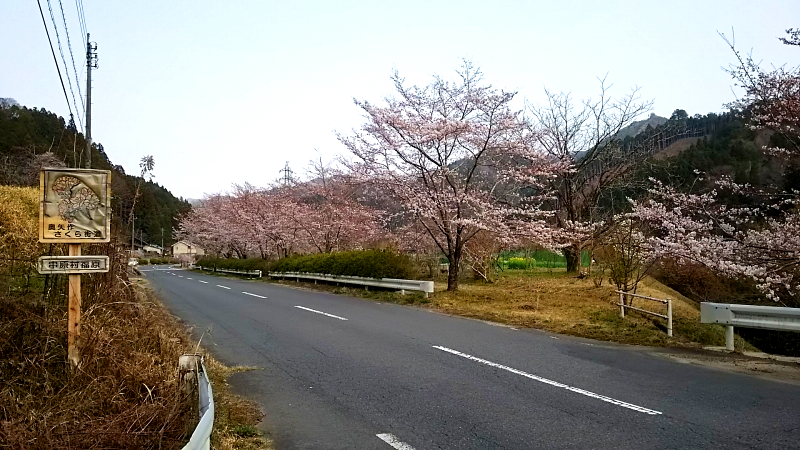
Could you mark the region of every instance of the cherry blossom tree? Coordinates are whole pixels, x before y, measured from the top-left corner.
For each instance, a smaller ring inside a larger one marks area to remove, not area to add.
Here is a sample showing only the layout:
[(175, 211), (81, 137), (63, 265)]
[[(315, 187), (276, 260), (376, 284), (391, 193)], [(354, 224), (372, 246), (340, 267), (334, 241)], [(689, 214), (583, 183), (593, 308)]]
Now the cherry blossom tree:
[[(786, 190), (781, 186), (770, 186), (758, 191), (749, 186), (736, 184), (725, 178), (715, 182), (715, 189), (701, 193), (683, 193), (654, 181), (650, 199), (634, 203), (634, 214), (651, 225), (658, 232), (651, 240), (655, 254), (700, 263), (728, 277), (745, 277), (753, 280), (767, 298), (796, 306), (800, 288), (800, 193)], [(782, 66), (769, 71), (764, 70), (749, 56), (744, 57), (736, 49), (732, 41), (723, 36), (738, 61), (727, 70), (734, 80), (746, 93), (731, 105), (743, 111), (753, 129), (768, 129), (781, 136), (782, 147), (765, 148), (767, 153), (784, 158), (800, 157), (800, 140), (798, 134), (800, 123), (800, 68), (788, 69)], [(734, 206), (724, 203), (722, 194), (727, 192), (760, 200), (755, 206)], [(798, 34), (790, 29), (785, 44), (796, 45)]]
[(178, 235), (205, 248), (211, 253), (242, 258), (257, 255), (265, 259), (288, 256), (293, 253), (327, 252), (361, 248), (368, 246), (376, 237), (382, 234), (380, 214), (373, 209), (359, 204), (351, 198), (351, 192), (344, 183), (330, 177), (323, 180), (316, 179), (287, 186), (275, 186), (268, 188), (258, 188), (248, 184), (234, 186), (231, 192), (208, 196), (181, 221)]
[[(702, 264), (723, 275), (736, 278), (745, 277), (753, 280), (766, 297), (776, 301), (797, 304), (795, 299), (800, 292), (800, 216), (797, 212), (798, 198), (790, 195), (777, 202), (768, 202), (770, 206), (740, 207), (727, 205), (721, 200), (723, 192), (743, 193), (750, 187), (738, 185), (723, 178), (712, 191), (700, 194), (680, 192), (655, 180), (650, 199), (634, 202), (633, 215), (651, 226), (656, 232), (649, 242), (653, 256), (673, 258), (680, 262), (694, 262)], [(758, 195), (759, 193), (745, 192), (749, 195)]]
[(597, 98), (576, 102), (569, 93), (555, 93), (545, 90), (547, 101), (542, 106), (529, 105), (529, 110), (535, 120), (538, 143), (552, 161), (556, 162), (556, 176), (549, 178), (548, 189), (555, 197), (551, 207), (556, 211), (555, 225), (560, 232), (560, 246), (566, 259), (568, 272), (577, 272), (580, 268), (581, 249), (602, 229), (602, 220), (592, 215), (602, 194), (613, 184), (619, 182), (645, 155), (623, 154), (616, 135), (643, 113), (651, 109), (652, 101), (642, 101), (639, 96), (639, 88), (633, 88), (628, 94), (616, 99), (609, 95), (610, 86), (601, 78), (600, 92)]
[[(800, 155), (800, 83), (800, 66), (792, 67), (780, 66), (766, 71), (749, 55), (744, 55), (736, 48), (733, 40), (721, 35), (736, 57), (736, 62), (727, 69), (736, 84), (744, 90), (744, 95), (730, 104), (731, 107), (749, 113), (750, 126), (754, 129), (767, 129), (776, 132), (783, 138), (784, 147), (766, 148), (770, 153), (792, 157)], [(781, 38), (781, 42), (787, 45), (800, 46), (800, 29), (787, 29), (788, 38)]]
[(508, 238), (522, 231), (522, 227), (540, 220), (538, 205), (521, 197), (515, 181), (509, 177), (516, 172), (508, 169), (520, 154), (538, 162), (540, 156), (536, 150), (534, 137), (527, 122), (509, 106), (516, 93), (496, 90), (482, 83), (482, 72), (465, 60), (454, 83), (436, 76), (427, 87), (408, 86), (397, 72), (392, 76), (397, 97), (386, 98), (382, 106), (363, 101), (354, 101), (364, 111), (366, 121), (361, 128), (348, 135), (337, 135), (354, 157), (343, 161), (353, 179), (387, 194), (402, 208), (402, 212), (419, 224), (449, 261), (448, 290), (457, 290), (458, 274), (466, 244), (483, 230)]

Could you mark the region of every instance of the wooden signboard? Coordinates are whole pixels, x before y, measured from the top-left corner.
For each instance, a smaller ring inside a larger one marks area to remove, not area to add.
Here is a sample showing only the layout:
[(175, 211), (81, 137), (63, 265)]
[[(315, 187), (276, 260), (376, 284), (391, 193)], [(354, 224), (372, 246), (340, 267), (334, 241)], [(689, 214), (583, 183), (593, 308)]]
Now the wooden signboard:
[(38, 270), (40, 274), (71, 274), (94, 273), (103, 273), (109, 271), (109, 256), (92, 256), (86, 255), (84, 256), (43, 256), (39, 258)]
[[(40, 175), (40, 210), (39, 241), (43, 243), (69, 243), (69, 257), (40, 257), (39, 269), (40, 273), (68, 273), (68, 361), (75, 368), (81, 363), (78, 342), (80, 331), (81, 296), (81, 273), (108, 271), (108, 256), (91, 256), (81, 257), (81, 243), (106, 243), (110, 241), (110, 202), (111, 198), (110, 185), (110, 171), (86, 169), (43, 168)], [(92, 270), (94, 265), (104, 265), (105, 270)], [(90, 258), (87, 262), (84, 258)]]
[(110, 171), (85, 169), (44, 168), (40, 176), (40, 192), (41, 196), (40, 211), (39, 241), (43, 243), (106, 243), (110, 241)]

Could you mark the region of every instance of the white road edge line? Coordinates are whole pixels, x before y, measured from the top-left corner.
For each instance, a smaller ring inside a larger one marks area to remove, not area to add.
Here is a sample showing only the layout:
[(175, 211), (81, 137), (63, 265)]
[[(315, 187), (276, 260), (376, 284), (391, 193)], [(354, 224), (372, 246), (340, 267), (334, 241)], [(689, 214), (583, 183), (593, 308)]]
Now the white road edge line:
[(201, 283), (208, 284), (208, 283), (207, 281), (199, 280), (197, 280)]
[(263, 296), (243, 291), (242, 293), (246, 295), (252, 296), (264, 299), (268, 298), (265, 296)]
[(294, 306), (297, 308), (316, 313), (324, 315), (330, 317), (345, 321), (349, 319), (346, 319), (346, 318), (330, 314), (312, 309), (301, 306)]
[(401, 441), (395, 436), (391, 434), (387, 433), (383, 433), (381, 434), (377, 434), (376, 436), (394, 448), (398, 450), (416, 450), (411, 446)]
[(560, 388), (604, 401), (619, 406), (650, 415), (661, 415), (661, 412), (653, 410), (629, 403), (584, 390), (551, 380), (531, 374), (506, 366), (476, 357), (454, 350), (440, 346), (431, 346), (434, 348), (474, 361), (482, 363), (489, 366), (505, 370), (518, 375)]
[(216, 285), (216, 286), (221, 288), (228, 289), (228, 290), (232, 288), (229, 287), (220, 285)]

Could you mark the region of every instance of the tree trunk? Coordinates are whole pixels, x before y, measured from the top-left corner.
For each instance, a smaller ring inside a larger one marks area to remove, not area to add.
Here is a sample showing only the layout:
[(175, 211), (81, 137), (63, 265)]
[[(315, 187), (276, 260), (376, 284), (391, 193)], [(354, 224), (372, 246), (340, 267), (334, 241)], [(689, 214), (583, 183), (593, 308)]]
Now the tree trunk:
[(449, 268), (448, 269), (448, 284), (447, 291), (457, 291), (458, 287), (458, 279), (460, 260), (460, 252), (456, 252), (455, 254), (448, 255)]
[(573, 245), (563, 249), (562, 251), (565, 258), (566, 259), (567, 273), (578, 273), (581, 267), (581, 254), (580, 249)]
[(448, 284), (447, 291), (456, 291), (458, 288), (458, 267), (457, 263), (450, 262), (448, 273)]

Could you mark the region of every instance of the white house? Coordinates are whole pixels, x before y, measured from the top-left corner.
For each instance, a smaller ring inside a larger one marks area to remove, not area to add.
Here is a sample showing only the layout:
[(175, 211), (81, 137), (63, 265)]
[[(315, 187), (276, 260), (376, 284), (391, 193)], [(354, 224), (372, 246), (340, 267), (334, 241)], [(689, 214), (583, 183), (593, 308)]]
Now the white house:
[(172, 255), (175, 257), (179, 257), (180, 255), (201, 256), (205, 254), (204, 250), (196, 245), (190, 242), (181, 240), (172, 245)]
[(163, 255), (162, 248), (159, 246), (151, 244), (148, 244), (144, 245), (143, 249), (145, 253), (151, 253), (161, 255)]

